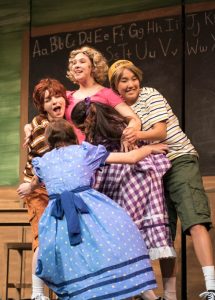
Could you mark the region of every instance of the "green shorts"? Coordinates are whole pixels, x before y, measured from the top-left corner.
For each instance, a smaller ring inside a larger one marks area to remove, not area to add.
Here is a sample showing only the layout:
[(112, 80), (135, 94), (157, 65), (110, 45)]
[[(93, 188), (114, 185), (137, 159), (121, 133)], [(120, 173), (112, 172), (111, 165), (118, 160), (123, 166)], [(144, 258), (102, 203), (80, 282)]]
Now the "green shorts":
[(189, 229), (194, 225), (201, 224), (205, 225), (208, 230), (211, 226), (210, 211), (208, 200), (206, 193), (205, 193), (199, 168), (198, 158), (192, 155), (183, 155), (173, 160), (171, 169), (165, 174), (164, 179), (164, 184), (165, 194), (169, 216), (170, 226), (172, 234), (174, 240), (176, 235), (177, 219), (177, 215), (181, 222), (182, 228), (185, 233), (189, 235)]

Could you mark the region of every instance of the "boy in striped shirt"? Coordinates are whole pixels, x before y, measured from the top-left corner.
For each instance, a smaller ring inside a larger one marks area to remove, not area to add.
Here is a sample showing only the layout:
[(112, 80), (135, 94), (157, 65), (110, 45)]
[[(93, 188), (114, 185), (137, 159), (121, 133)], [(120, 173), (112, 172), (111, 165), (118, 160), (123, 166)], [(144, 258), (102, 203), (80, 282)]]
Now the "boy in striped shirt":
[[(33, 94), (33, 102), (39, 114), (34, 117), (31, 123), (25, 126), (30, 133), (26, 133), (26, 144), (28, 147), (27, 161), (24, 172), (24, 182), (20, 185), (27, 185), (32, 179), (34, 175), (33, 173), (32, 160), (35, 157), (41, 157), (49, 150), (49, 146), (45, 143), (45, 130), (50, 121), (64, 117), (67, 100), (66, 95), (66, 91), (63, 85), (58, 80), (47, 78), (43, 79), (35, 86)], [(32, 262), (32, 299), (39, 300), (48, 300), (48, 298), (44, 296), (44, 285), (41, 279), (35, 275), (35, 271), (37, 259), (38, 243), (38, 223), (48, 203), (48, 196), (44, 187), (40, 187), (34, 191), (30, 191), (29, 195), (25, 197), (25, 203), (28, 210), (29, 220), (31, 227), (33, 239), (32, 246), (34, 252)]]
[[(207, 300), (215, 300), (215, 274), (212, 245), (208, 231), (211, 226), (210, 210), (207, 197), (205, 193), (199, 168), (197, 152), (186, 135), (180, 127), (179, 122), (165, 98), (155, 89), (147, 87), (140, 89), (140, 83), (142, 80), (142, 71), (134, 65), (131, 61), (125, 60), (118, 60), (110, 67), (108, 75), (111, 87), (122, 96), (125, 102), (134, 110), (141, 120), (142, 124), (142, 131), (135, 131), (131, 128), (127, 129), (127, 133), (139, 140), (144, 140), (150, 143), (158, 142), (167, 143), (169, 147), (169, 152), (167, 155), (171, 162), (172, 166), (168, 172), (164, 175), (164, 186), (169, 215), (171, 231), (174, 239), (176, 235), (177, 216), (179, 216), (182, 226), (184, 232), (191, 236), (194, 245), (194, 249), (203, 271), (207, 291), (199, 296)], [(165, 260), (161, 264), (161, 269), (163, 277), (164, 289), (164, 296), (166, 300), (176, 300), (176, 263), (173, 259), (173, 264), (167, 267)]]

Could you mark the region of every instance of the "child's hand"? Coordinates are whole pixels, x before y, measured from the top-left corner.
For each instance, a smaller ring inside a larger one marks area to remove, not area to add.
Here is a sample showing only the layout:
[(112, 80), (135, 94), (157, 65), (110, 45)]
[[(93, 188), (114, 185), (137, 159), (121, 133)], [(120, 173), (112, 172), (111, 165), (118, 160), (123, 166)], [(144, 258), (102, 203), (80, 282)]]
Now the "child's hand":
[(27, 146), (31, 136), (32, 132), (32, 128), (31, 124), (26, 124), (24, 127), (24, 131), (25, 135), (23, 147), (26, 147)]
[(20, 185), (17, 190), (18, 195), (22, 198), (24, 198), (24, 197), (32, 192), (31, 185), (31, 183), (24, 183), (20, 184)]
[(127, 140), (122, 140), (121, 143), (121, 152), (128, 152), (138, 148), (139, 147), (135, 144), (137, 143), (133, 144), (129, 143)]
[(157, 143), (159, 144), (152, 144), (144, 146), (142, 147), (150, 147), (152, 155), (153, 154), (166, 154), (168, 152), (169, 148), (167, 144)]
[(126, 127), (123, 132), (123, 138), (127, 140), (130, 144), (134, 144), (138, 138), (138, 131), (136, 130), (132, 127)]

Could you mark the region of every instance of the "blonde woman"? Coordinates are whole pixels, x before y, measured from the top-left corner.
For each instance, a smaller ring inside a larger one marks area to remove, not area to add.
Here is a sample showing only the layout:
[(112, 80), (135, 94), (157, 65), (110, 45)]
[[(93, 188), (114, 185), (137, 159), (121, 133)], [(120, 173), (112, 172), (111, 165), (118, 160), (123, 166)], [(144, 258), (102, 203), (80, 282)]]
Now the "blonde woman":
[[(67, 92), (67, 96), (69, 101), (69, 106), (67, 107), (65, 115), (67, 120), (71, 121), (71, 113), (75, 105), (82, 100), (89, 97), (92, 102), (100, 102), (111, 106), (123, 116), (130, 120), (128, 126), (138, 130), (141, 127), (139, 118), (137, 116), (131, 109), (122, 99), (121, 97), (114, 92), (109, 88), (104, 87), (103, 85), (107, 77), (108, 67), (107, 63), (105, 58), (100, 52), (93, 48), (84, 46), (78, 49), (74, 50), (70, 52), (67, 76), (71, 81), (80, 87), (76, 90)], [(84, 138), (80, 131), (76, 130), (76, 134), (81, 142)], [(133, 143), (135, 140), (130, 134), (129, 142)]]

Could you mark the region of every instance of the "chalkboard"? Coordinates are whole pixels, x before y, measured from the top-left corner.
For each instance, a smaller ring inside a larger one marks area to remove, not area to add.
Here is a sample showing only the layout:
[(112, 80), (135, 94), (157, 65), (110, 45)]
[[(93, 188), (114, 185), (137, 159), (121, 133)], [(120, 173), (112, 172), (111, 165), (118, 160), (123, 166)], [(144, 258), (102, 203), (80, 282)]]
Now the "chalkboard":
[(186, 57), (186, 99), (185, 122), (185, 130), (188, 135), (197, 149), (200, 157), (200, 164), (203, 174), (208, 175), (215, 175), (215, 83), (215, 10), (201, 12), (190, 14), (187, 20), (187, 26)]
[[(69, 91), (76, 88), (66, 77), (68, 63), (69, 51), (84, 45), (88, 45), (96, 48), (102, 52), (110, 64), (118, 59), (129, 59), (142, 69), (144, 73), (143, 85), (153, 87), (162, 93), (169, 102), (180, 121), (184, 120), (185, 130), (200, 154), (200, 166), (203, 175), (215, 175), (215, 141), (214, 137), (215, 127), (215, 83), (215, 12), (214, 8), (203, 7), (196, 6), (186, 13), (185, 23), (186, 27), (186, 39), (184, 45), (181, 27), (182, 19), (180, 7), (137, 13), (112, 18), (94, 20), (77, 24), (66, 24), (64, 28), (55, 26), (53, 33), (52, 28), (33, 31), (30, 40), (29, 99), (29, 121), (35, 113), (32, 103), (32, 92), (35, 85), (41, 78), (48, 77), (58, 78)], [(185, 76), (186, 86), (185, 109), (183, 99), (183, 76)], [(185, 75), (182, 67), (185, 60)], [(183, 51), (185, 48), (185, 56)]]

